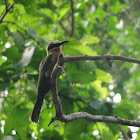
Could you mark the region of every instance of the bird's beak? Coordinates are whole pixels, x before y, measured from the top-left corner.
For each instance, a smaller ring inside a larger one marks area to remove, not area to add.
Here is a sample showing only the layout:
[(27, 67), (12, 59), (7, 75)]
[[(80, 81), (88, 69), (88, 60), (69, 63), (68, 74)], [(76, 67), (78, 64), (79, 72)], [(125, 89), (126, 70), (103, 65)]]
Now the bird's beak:
[(65, 43), (70, 42), (68, 41), (61, 41), (59, 42), (59, 46), (60, 46)]

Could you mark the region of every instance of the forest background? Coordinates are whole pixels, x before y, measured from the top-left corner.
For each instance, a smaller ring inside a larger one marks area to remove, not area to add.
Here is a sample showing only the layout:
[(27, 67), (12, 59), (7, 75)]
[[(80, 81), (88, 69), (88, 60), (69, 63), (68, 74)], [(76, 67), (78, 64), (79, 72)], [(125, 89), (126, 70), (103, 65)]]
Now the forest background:
[[(91, 55), (91, 56), (108, 54), (128, 57), (131, 58), (140, 59), (140, 0), (76, 0), (78, 1), (70, 0), (22, 0), (1, 0), (0, 5), (0, 90), (0, 139), (11, 138), (12, 140), (17, 139), (42, 139), (59, 140), (63, 139), (74, 140), (78, 139), (83, 140), (87, 139), (104, 140), (110, 139), (115, 140), (124, 138), (122, 131), (129, 137), (138, 140), (140, 139), (140, 131), (138, 127), (134, 127), (122, 126), (115, 124), (100, 122), (88, 122), (84, 120), (77, 120), (66, 124), (59, 121), (54, 122), (48, 127), (49, 122), (55, 114), (55, 109), (51, 97), (51, 93), (47, 94), (45, 98), (40, 116), (40, 120), (38, 124), (32, 123), (28, 121), (29, 116), (36, 100), (37, 92), (38, 67), (40, 62), (46, 55), (46, 46), (48, 42), (56, 40), (67, 40), (70, 42), (63, 46), (63, 53), (67, 56)], [(75, 97), (70, 83), (65, 74), (62, 74), (58, 81), (58, 93), (62, 103), (64, 115), (65, 114), (81, 111), (85, 111), (95, 115), (119, 116), (125, 119), (134, 120), (139, 120), (140, 111), (140, 65), (121, 61), (112, 61), (112, 68), (104, 61), (81, 61), (79, 62), (70, 62), (66, 64), (65, 70), (67, 74), (73, 82), (77, 81), (74, 85), (75, 92), (85, 101), (90, 104), (90, 107), (83, 103), (79, 98)]]

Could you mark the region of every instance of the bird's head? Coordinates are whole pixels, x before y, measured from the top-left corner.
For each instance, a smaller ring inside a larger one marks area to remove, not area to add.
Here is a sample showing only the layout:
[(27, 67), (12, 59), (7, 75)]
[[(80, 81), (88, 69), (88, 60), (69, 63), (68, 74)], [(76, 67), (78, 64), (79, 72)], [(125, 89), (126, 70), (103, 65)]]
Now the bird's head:
[(61, 45), (68, 42), (69, 41), (61, 41), (55, 40), (57, 41), (53, 41), (47, 44), (47, 49), (46, 47), (47, 54), (49, 54), (55, 52), (60, 52), (61, 50)]

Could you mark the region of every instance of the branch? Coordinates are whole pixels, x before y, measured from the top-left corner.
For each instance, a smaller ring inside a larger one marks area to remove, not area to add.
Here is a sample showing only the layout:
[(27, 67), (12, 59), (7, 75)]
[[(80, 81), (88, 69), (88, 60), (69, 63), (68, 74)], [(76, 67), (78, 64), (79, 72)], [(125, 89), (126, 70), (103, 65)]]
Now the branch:
[(20, 26), (16, 23), (11, 21), (2, 21), (2, 23), (6, 23), (15, 25), (16, 26), (25, 32), (25, 29)]
[(91, 56), (85, 55), (83, 56), (74, 56), (64, 57), (63, 59), (63, 63), (69, 62), (72, 61), (76, 61), (91, 60), (96, 60), (94, 61), (99, 60), (109, 61), (112, 60), (119, 60), (129, 62), (140, 64), (140, 60), (134, 59), (135, 58), (130, 58), (122, 56), (110, 55), (105, 55)]
[[(61, 27), (68, 36), (70, 36), (70, 34), (66, 27), (64, 26), (61, 20), (58, 22)], [(49, 0), (47, 1), (50, 9), (54, 12), (55, 12), (52, 6), (52, 2), (53, 1)]]
[(68, 36), (70, 36), (70, 35), (69, 31), (65, 28), (61, 21), (59, 21), (59, 23), (61, 27)]
[(72, 104), (75, 102), (81, 101), (81, 100), (77, 98), (73, 98), (68, 96), (64, 94), (59, 95), (60, 97), (61, 100), (61, 97), (68, 101), (71, 105)]
[(73, 37), (74, 33), (74, 7), (73, 0), (70, 0), (71, 6), (71, 32), (70, 37)]
[(61, 21), (59, 21), (59, 23), (61, 27), (64, 31), (69, 37), (73, 37), (74, 33), (74, 7), (73, 0), (70, 0), (71, 14), (71, 29), (70, 33), (64, 25), (63, 25)]
[(118, 126), (118, 127), (124, 138), (124, 140), (128, 140), (128, 138), (127, 134), (123, 128), (119, 123)]
[(57, 74), (60, 69), (61, 71), (61, 69), (58, 64), (58, 62), (57, 62), (53, 69), (51, 76), (51, 80), (50, 78), (51, 82), (51, 87), (52, 99), (55, 107), (56, 113), (56, 117), (54, 118), (58, 118), (62, 116), (63, 116), (62, 108), (61, 103), (61, 102), (58, 96), (57, 85)]
[(11, 21), (2, 21), (2, 23), (12, 24), (16, 26), (20, 29), (25, 32), (26, 35), (28, 36), (37, 43), (38, 46), (45, 46), (43, 45), (45, 44), (41, 45), (41, 42), (37, 40), (27, 32), (27, 30), (20, 26), (16, 23)]
[(99, 115), (92, 115), (86, 112), (75, 112), (77, 113), (73, 113), (68, 115), (64, 115), (62, 119), (59, 121), (62, 121), (66, 123), (67, 122), (68, 122), (79, 119), (84, 119), (90, 122), (104, 122), (113, 123), (125, 125), (130, 126), (140, 127), (140, 123), (139, 121), (131, 120), (124, 119), (117, 116), (118, 117), (114, 116), (116, 117), (109, 116)]
[(0, 20), (0, 24), (1, 24), (4, 18), (7, 14), (11, 8), (12, 8), (15, 3), (14, 1), (8, 8), (6, 0), (5, 1), (5, 3), (6, 7), (4, 11), (1, 15)]
[(55, 107), (56, 113), (55, 117), (52, 118), (49, 124), (49, 125), (56, 120), (58, 120), (66, 123), (71, 121), (80, 119), (84, 119), (90, 122), (101, 122), (114, 123), (123, 125), (132, 126), (140, 127), (140, 121), (130, 120), (125, 119), (121, 118), (118, 116), (112, 116), (96, 115), (92, 115), (86, 112), (80, 112), (72, 113), (68, 115), (65, 115), (63, 114), (61, 102), (58, 96), (57, 85), (57, 74), (61, 69), (62, 64), (65, 62), (85, 60), (120, 60), (129, 62), (140, 63), (140, 60), (133, 59), (121, 56), (105, 55), (101, 56), (82, 56), (66, 57), (62, 58), (64, 57), (59, 58), (59, 59), (55, 65), (52, 72), (51, 77), (51, 87), (52, 99)]

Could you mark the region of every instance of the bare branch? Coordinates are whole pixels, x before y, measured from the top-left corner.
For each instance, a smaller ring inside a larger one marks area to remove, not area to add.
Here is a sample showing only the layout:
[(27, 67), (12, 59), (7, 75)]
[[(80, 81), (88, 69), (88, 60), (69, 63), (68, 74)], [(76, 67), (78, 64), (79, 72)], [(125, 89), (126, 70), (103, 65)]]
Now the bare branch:
[(110, 55), (105, 55), (91, 56), (86, 55), (82, 56), (74, 56), (64, 57), (63, 60), (64, 63), (72, 61), (76, 61), (91, 60), (103, 60), (107, 61), (114, 60), (119, 60), (129, 62), (140, 64), (140, 60), (134, 59), (135, 58), (130, 58), (122, 56)]
[(62, 68), (60, 67), (63, 63), (64, 62), (76, 61), (85, 60), (107, 60), (105, 59), (112, 60), (120, 60), (129, 62), (140, 63), (140, 60), (132, 59), (125, 57), (119, 56), (106, 55), (102, 56), (84, 56), (66, 57), (62, 58), (58, 60), (58, 61), (53, 69), (51, 76), (51, 85), (52, 99), (55, 106), (56, 114), (56, 116), (52, 118), (52, 119), (49, 124), (49, 125), (56, 120), (58, 120), (66, 123), (75, 120), (80, 119), (84, 119), (90, 122), (101, 122), (114, 123), (123, 125), (132, 126), (140, 127), (140, 121), (130, 120), (125, 119), (121, 118), (118, 116), (112, 116), (96, 115), (92, 115), (86, 112), (78, 112), (72, 113), (68, 115), (65, 115), (63, 114), (61, 102), (58, 96), (57, 85), (57, 75), (58, 71)]
[(67, 123), (68, 122), (79, 119), (84, 119), (90, 122), (102, 122), (115, 123), (124, 125), (131, 126), (140, 127), (140, 123), (139, 121), (131, 120), (124, 119), (117, 116), (118, 117), (114, 116), (116, 117), (109, 116), (99, 115), (92, 115), (86, 112), (77, 112), (75, 113), (70, 114), (68, 115), (64, 115), (63, 118), (60, 118), (60, 121)]
[(0, 20), (0, 24), (1, 24), (4, 18), (9, 11), (13, 6), (15, 3), (14, 1), (7, 9), (7, 4), (6, 0), (5, 0), (6, 4), (6, 7), (4, 11), (1, 15)]

